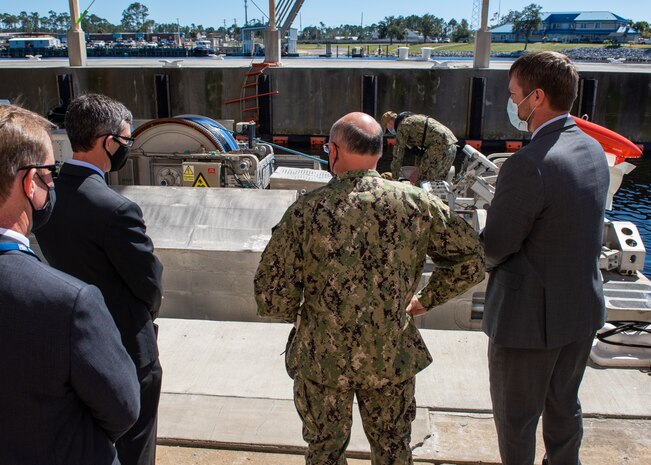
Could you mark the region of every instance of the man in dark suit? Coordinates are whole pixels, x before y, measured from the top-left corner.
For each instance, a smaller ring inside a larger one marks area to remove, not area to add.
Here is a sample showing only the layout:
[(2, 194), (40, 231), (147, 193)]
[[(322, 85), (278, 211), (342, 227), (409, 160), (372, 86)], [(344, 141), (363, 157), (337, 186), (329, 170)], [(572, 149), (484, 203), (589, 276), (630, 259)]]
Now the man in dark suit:
[(131, 143), (130, 130), (131, 114), (124, 105), (103, 95), (86, 94), (71, 102), (64, 122), (73, 150), (73, 159), (64, 164), (56, 184), (57, 205), (48, 224), (37, 232), (36, 236), (45, 256), (51, 265), (99, 287), (121, 335), (122, 342), (136, 365), (141, 392), (141, 411), (137, 423), (116, 444), (122, 465), (151, 465), (155, 464), (156, 422), (162, 375), (158, 354), (154, 322), (161, 304), (162, 288), (162, 265), (154, 255), (152, 242), (146, 234), (142, 212), (136, 204), (108, 187), (103, 173), (120, 169), (126, 161)]
[(3, 371), (0, 387), (0, 462), (4, 465), (21, 465), (58, 463), (70, 465), (119, 465), (114, 443), (137, 420), (139, 409), (139, 391), (135, 367), (121, 343), (120, 336), (98, 289), (41, 263), (29, 246), (28, 233), (46, 222), (55, 202), (52, 178), (57, 169), (48, 132), (50, 125), (45, 119), (31, 112), (12, 105), (0, 105), (0, 284), (0, 365)]
[(547, 462), (551, 465), (577, 465), (582, 433), (582, 418), (578, 392), (595, 332), (604, 324), (605, 312), (599, 263), (609, 172), (604, 151), (596, 141), (578, 129), (569, 112), (577, 94), (579, 76), (575, 68), (566, 56), (554, 51), (525, 54), (513, 63), (509, 73), (509, 114), (512, 124), (522, 130), (533, 131), (531, 142), (508, 159), (501, 168), (493, 201), (488, 212), (484, 236), (487, 268), (491, 270), (486, 296), (483, 329), (490, 338), (488, 354), (491, 396), (503, 465), (530, 465), (534, 462), (536, 425), (542, 413)]

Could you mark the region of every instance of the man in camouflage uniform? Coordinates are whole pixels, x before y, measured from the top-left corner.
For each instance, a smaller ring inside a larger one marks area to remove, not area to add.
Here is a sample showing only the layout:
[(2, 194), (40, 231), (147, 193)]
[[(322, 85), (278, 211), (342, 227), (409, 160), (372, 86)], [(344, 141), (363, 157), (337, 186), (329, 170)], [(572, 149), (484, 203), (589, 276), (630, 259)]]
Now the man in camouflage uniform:
[(423, 181), (445, 180), (456, 156), (457, 148), (457, 139), (449, 128), (429, 116), (404, 112), (397, 114), (389, 110), (382, 116), (381, 125), (390, 133), (396, 135), (396, 144), (393, 150), (393, 158), (391, 164), (391, 172), (394, 180), (398, 179), (404, 156), (405, 148), (416, 148), (421, 152), (417, 157), (417, 174), (413, 180), (417, 186)]
[[(370, 443), (373, 464), (412, 464), (410, 444), (411, 424), (415, 416), (415, 374), (430, 364), (431, 358), (412, 317), (457, 295), (484, 278), (483, 251), (474, 231), (435, 196), (409, 185), (383, 179), (375, 169), (382, 152), (382, 128), (374, 119), (364, 113), (350, 113), (336, 122), (330, 131), (330, 141), (325, 147), (335, 176), (329, 184), (298, 199), (274, 229), (255, 276), (255, 291), (259, 315), (296, 322), (299, 315), (298, 330), (287, 354), (288, 369), (295, 370), (294, 391), (295, 404), (303, 423), (303, 437), (308, 444), (306, 465), (339, 465), (347, 463), (344, 454), (351, 432), (353, 396), (357, 397), (365, 432)], [(437, 264), (428, 285), (415, 297), (426, 254)]]

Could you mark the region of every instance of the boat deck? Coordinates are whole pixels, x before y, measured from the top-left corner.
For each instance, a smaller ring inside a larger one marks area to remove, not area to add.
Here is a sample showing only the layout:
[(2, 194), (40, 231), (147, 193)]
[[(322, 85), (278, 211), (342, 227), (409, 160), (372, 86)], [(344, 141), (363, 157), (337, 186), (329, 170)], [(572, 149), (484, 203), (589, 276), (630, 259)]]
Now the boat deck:
[[(160, 323), (159, 342), (164, 373), (159, 424), (159, 465), (178, 464), (303, 464), (300, 454), (306, 448), (301, 435), (301, 424), (292, 402), (292, 382), (285, 372), (283, 352), (290, 324), (224, 322), (161, 318)], [(412, 441), (416, 461), (453, 464), (500, 464), (491, 410), (486, 359), (487, 337), (479, 332), (432, 330), (420, 330), (435, 362), (417, 376), (417, 418), (413, 424)], [(651, 463), (651, 403), (649, 399), (651, 380), (649, 370), (627, 369), (605, 369), (590, 365), (586, 372), (580, 395), (586, 420), (582, 461), (591, 465), (641, 465)], [(368, 464), (369, 449), (357, 411), (347, 456), (365, 460), (350, 463)], [(540, 430), (536, 463), (540, 463), (543, 452)], [(181, 449), (165, 447), (170, 445), (222, 450)]]

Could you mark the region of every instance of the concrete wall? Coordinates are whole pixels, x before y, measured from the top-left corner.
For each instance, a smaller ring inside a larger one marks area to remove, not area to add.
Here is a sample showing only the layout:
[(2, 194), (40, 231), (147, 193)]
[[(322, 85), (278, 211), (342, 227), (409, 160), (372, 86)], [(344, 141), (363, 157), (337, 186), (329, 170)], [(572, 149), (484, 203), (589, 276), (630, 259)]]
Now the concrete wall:
[[(275, 68), (267, 71), (272, 80), (272, 88), (281, 92), (272, 97), (272, 133), (277, 134), (300, 135), (326, 135), (332, 123), (346, 112), (360, 110), (362, 105), (362, 80), (364, 75), (377, 75), (377, 118), (386, 110), (409, 111), (428, 114), (448, 125), (461, 140), (468, 137), (469, 92), (472, 77), (485, 77), (486, 83), (482, 140), (521, 139), (523, 135), (510, 126), (506, 112), (507, 94), (507, 70), (440, 69), (423, 70), (409, 69)], [(239, 97), (248, 67), (216, 68), (115, 68), (56, 68), (0, 69), (0, 98), (7, 98), (44, 115), (58, 105), (57, 74), (72, 74), (75, 95), (89, 91), (105, 93), (125, 103), (137, 119), (147, 119), (156, 117), (154, 75), (168, 74), (170, 82), (170, 103), (172, 114), (199, 114), (218, 119), (241, 119), (240, 104), (224, 105), (225, 101)], [(604, 125), (636, 142), (651, 144), (651, 73), (631, 73), (583, 72), (581, 78), (597, 80), (597, 93), (592, 121)], [(250, 100), (245, 106), (255, 106)]]

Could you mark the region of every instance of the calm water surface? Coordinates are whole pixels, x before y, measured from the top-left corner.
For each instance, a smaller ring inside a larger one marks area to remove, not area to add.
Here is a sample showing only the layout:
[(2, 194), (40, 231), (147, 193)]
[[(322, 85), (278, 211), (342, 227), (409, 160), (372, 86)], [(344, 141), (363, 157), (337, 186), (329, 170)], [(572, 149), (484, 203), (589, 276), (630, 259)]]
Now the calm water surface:
[(631, 164), (636, 165), (636, 169), (624, 177), (621, 187), (614, 197), (612, 212), (606, 212), (606, 216), (611, 220), (630, 221), (636, 225), (642, 237), (646, 249), (645, 266), (643, 272), (647, 278), (651, 278), (651, 155), (647, 154), (644, 158), (628, 160)]

